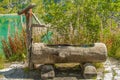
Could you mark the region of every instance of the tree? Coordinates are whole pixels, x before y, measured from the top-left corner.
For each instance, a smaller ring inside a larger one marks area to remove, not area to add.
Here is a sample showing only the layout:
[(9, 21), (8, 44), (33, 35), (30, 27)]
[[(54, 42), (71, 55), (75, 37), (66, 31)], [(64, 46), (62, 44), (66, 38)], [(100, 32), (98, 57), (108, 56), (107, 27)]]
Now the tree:
[(11, 13), (17, 13), (18, 11), (18, 10), (22, 9), (31, 2), (27, 1), (29, 0), (22, 1), (24, 0), (1, 0), (0, 3), (0, 13), (4, 13), (2, 14), (8, 13), (6, 14)]

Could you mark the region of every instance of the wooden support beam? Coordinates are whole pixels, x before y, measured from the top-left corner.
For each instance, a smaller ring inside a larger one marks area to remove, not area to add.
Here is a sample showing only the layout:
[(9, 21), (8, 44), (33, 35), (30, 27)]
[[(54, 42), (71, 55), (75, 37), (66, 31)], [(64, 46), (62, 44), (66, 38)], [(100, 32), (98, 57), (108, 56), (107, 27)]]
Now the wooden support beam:
[(33, 12), (32, 14), (33, 18), (39, 23), (37, 24), (41, 24), (39, 20)]
[(36, 24), (32, 24), (32, 27), (47, 27), (44, 25)]

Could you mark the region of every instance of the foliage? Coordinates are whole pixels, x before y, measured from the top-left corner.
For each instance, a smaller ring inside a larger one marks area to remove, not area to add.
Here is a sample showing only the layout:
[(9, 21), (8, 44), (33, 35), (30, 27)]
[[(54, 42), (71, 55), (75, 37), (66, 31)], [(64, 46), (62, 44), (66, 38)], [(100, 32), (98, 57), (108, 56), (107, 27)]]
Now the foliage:
[[(120, 16), (119, 12), (120, 8), (120, 1), (118, 0), (78, 0), (63, 0), (59, 2), (55, 2), (54, 0), (46, 0), (42, 2), (38, 1), (40, 0), (35, 0), (36, 4), (37, 2), (37, 6), (34, 11), (34, 12), (38, 14), (41, 19), (43, 19), (46, 24), (50, 24), (52, 26), (48, 29), (51, 31), (53, 31), (53, 35), (52, 44), (59, 44), (63, 43), (76, 44), (84, 44), (98, 42), (103, 42), (107, 45), (108, 51), (108, 55), (113, 57), (118, 58), (120, 57), (119, 52), (120, 43), (119, 42), (119, 24)], [(34, 0), (33, 1), (34, 3)]]
[(26, 35), (24, 29), (23, 29), (21, 34), (18, 34), (17, 31), (14, 37), (9, 36), (8, 39), (8, 41), (4, 40), (3, 38), (2, 43), (2, 47), (5, 54), (6, 59), (9, 59), (10, 61), (14, 61), (18, 60), (16, 61), (24, 60), (26, 57), (26, 51), (27, 53), (26, 48)]
[[(37, 4), (41, 4), (35, 10), (35, 12), (41, 15), (40, 17), (48, 24), (48, 22), (51, 26), (52, 29), (53, 27), (55, 32), (55, 29), (57, 33), (54, 33), (59, 35), (60, 37), (64, 37), (61, 39), (64, 39), (65, 43), (84, 43), (91, 43), (100, 41), (100, 37), (103, 33), (103, 29), (107, 27), (114, 27), (109, 25), (113, 23), (114, 22), (108, 23), (108, 22), (110, 19), (114, 21), (113, 16), (114, 18), (118, 17), (118, 13), (117, 13), (119, 8), (119, 4), (120, 4), (117, 0), (115, 1), (110, 1), (88, 0), (85, 1), (81, 0), (67, 1), (69, 0), (58, 2), (60, 3), (55, 3), (54, 0), (47, 0), (43, 2), (43, 4), (36, 0)], [(116, 21), (115, 24), (117, 23)], [(67, 42), (66, 41), (67, 39)], [(81, 42), (82, 41), (84, 42)]]
[[(39, 18), (43, 20), (46, 24), (50, 24), (50, 28), (48, 30), (52, 31), (53, 33), (52, 39), (50, 42), (50, 44), (62, 44), (66, 43), (71, 44), (86, 44), (98, 42), (103, 42), (107, 45), (108, 51), (109, 56), (113, 56), (117, 58), (120, 58), (120, 52), (119, 54), (120, 44), (119, 28), (120, 12), (119, 14), (120, 8), (120, 1), (118, 0), (31, 0), (31, 2), (35, 2), (37, 5), (37, 6), (34, 10), (35, 13), (37, 13)], [(13, 54), (17, 54), (17, 52), (21, 54), (25, 53), (23, 52), (20, 51), (24, 48), (18, 47), (13, 47), (16, 46), (16, 42), (13, 41), (13, 39), (9, 38), (9, 44), (3, 40), (4, 47), (3, 48), (5, 52), (9, 55)], [(2, 0), (2, 1), (0, 4), (0, 10), (4, 12), (1, 13), (9, 13), (10, 11), (9, 7), (5, 8), (4, 9), (4, 5), (9, 4), (9, 0)], [(18, 7), (19, 5), (15, 7), (17, 8), (10, 12), (15, 12), (22, 7)], [(23, 44), (14, 38), (15, 41), (18, 41), (20, 46)]]
[(19, 11), (17, 10), (23, 9), (28, 3), (29, 5), (29, 0), (24, 0), (26, 1), (20, 0), (0, 0), (0, 13), (4, 14), (7, 13), (7, 14), (10, 13), (15, 13)]
[[(107, 44), (109, 47), (110, 48), (109, 51), (108, 55), (116, 58), (117, 59), (119, 59), (120, 57), (120, 33), (118, 34), (112, 34), (111, 39), (110, 38), (111, 42), (108, 44)], [(111, 45), (110, 46), (110, 44), (111, 44)]]

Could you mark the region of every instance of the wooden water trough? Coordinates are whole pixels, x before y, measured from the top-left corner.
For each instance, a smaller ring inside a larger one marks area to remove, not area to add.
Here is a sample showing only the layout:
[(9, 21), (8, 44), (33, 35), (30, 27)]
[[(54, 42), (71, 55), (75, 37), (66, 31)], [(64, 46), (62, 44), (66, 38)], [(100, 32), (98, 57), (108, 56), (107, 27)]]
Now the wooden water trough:
[[(34, 43), (33, 40), (33, 36), (34, 34), (33, 29), (37, 33), (35, 28), (37, 27), (41, 29), (43, 27), (45, 27), (45, 25), (41, 25), (41, 24), (38, 19), (34, 14), (32, 11), (32, 8), (35, 7), (35, 4), (30, 4), (29, 6), (17, 13), (20, 15), (23, 14), (26, 16), (26, 24), (27, 42), (27, 47), (28, 61), (28, 65), (30, 69), (32, 69), (34, 68), (34, 64), (43, 64), (43, 66), (41, 68), (41, 77), (44, 78), (52, 77), (52, 79), (55, 75), (55, 74), (54, 70), (53, 65), (57, 63), (80, 63), (82, 64), (81, 68), (83, 69), (83, 73), (84, 77), (88, 77), (87, 78), (92, 75), (97, 75), (96, 69), (92, 64), (92, 63), (99, 62), (104, 62), (106, 60), (107, 56), (107, 49), (104, 43), (96, 43), (88, 45), (78, 45), (62, 44), (58, 44), (52, 45), (41, 43)], [(32, 21), (33, 17), (37, 22), (39, 24), (33, 24)]]

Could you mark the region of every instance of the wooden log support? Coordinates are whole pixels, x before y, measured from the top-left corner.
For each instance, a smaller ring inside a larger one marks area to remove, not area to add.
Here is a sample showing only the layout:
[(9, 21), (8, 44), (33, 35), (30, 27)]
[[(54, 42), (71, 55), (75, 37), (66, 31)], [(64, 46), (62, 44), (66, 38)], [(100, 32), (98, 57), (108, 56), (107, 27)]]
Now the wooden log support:
[(47, 27), (45, 25), (37, 24), (32, 24), (32, 27)]
[(55, 77), (55, 73), (54, 68), (52, 65), (44, 65), (42, 66), (41, 67), (41, 79), (43, 80), (47, 80), (49, 78), (54, 78)]
[(30, 69), (33, 69), (34, 65), (31, 61), (32, 49), (32, 25), (31, 27), (32, 23), (32, 8), (36, 6), (34, 3), (30, 4), (29, 6), (22, 10), (18, 12), (19, 15), (24, 14), (25, 14), (26, 18), (26, 31), (27, 35), (26, 33), (27, 39), (27, 44), (26, 42), (27, 50), (27, 55), (28, 65)]
[(28, 67), (29, 65), (30, 69), (33, 69), (33, 64), (31, 62), (32, 48), (32, 30), (31, 26), (32, 22), (32, 9), (29, 9), (29, 12), (25, 14), (27, 20), (26, 21), (26, 31), (27, 35), (26, 33), (27, 37), (27, 48), (28, 54), (27, 53), (28, 56), (28, 60), (27, 58), (28, 62)]

